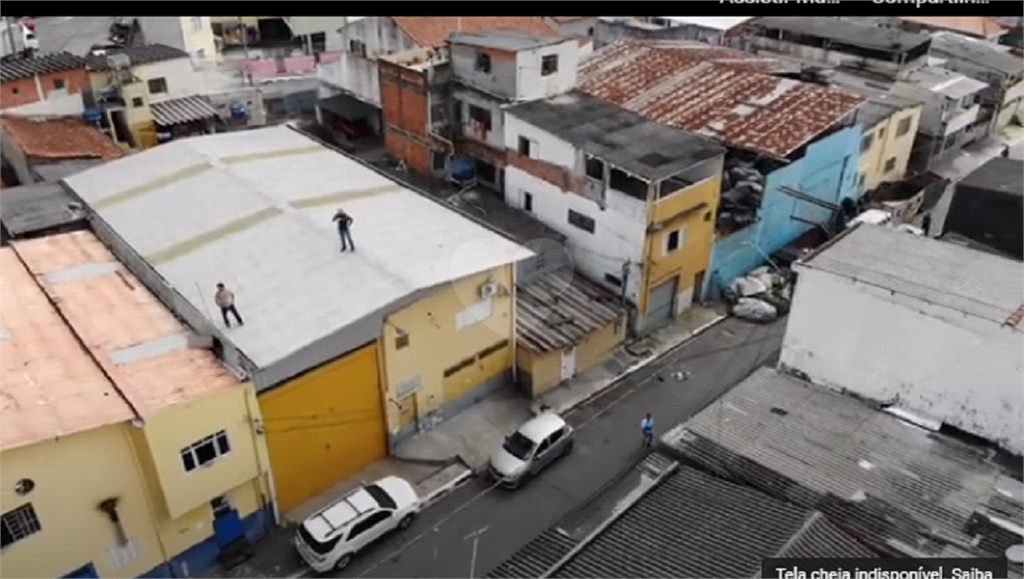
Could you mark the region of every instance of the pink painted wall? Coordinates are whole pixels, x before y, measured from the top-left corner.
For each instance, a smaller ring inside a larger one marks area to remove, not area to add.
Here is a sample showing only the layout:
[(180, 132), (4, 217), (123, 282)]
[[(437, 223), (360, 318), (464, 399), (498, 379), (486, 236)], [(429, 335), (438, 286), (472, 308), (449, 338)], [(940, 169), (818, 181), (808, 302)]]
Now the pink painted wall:
[[(296, 56), (286, 57), (280, 60), (272, 59), (252, 59), (243, 63), (244, 70), (256, 78), (264, 78), (282, 75), (310, 74), (316, 71), (316, 59), (311, 55)], [(319, 61), (325, 63), (336, 61), (340, 59), (340, 53), (321, 53)]]

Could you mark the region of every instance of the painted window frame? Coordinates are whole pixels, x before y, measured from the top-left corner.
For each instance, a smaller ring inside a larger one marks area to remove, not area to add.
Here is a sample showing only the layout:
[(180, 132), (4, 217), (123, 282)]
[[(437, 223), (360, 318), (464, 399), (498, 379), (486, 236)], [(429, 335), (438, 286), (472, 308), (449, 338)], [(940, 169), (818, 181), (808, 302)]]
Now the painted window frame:
[(559, 63), (558, 54), (550, 54), (541, 56), (541, 63), (540, 70), (541, 76), (550, 76), (558, 72)]
[(572, 209), (568, 209), (567, 218), (568, 223), (581, 230), (595, 235), (596, 229), (596, 220), (593, 218)]
[[(686, 226), (682, 226), (673, 230), (666, 232), (663, 238), (663, 255), (668, 255), (676, 252), (680, 250), (685, 246), (686, 232)], [(674, 234), (676, 237), (676, 243), (675, 247), (670, 248), (670, 242)]]
[[(221, 429), (213, 434), (202, 438), (181, 449), (179, 455), (182, 461), (182, 465), (185, 472), (193, 472), (207, 467), (213, 464), (223, 457), (232, 453), (232, 447), (226, 429)], [(210, 459), (204, 462), (199, 461), (198, 449), (208, 444), (214, 449), (214, 456)], [(186, 460), (187, 455), (193, 463), (190, 468)]]
[(0, 549), (5, 548), (42, 531), (41, 523), (32, 503), (27, 502), (0, 515), (0, 525), (4, 543), (0, 545)]
[[(167, 94), (169, 91), (166, 77), (159, 77), (155, 78), (147, 79), (147, 92), (150, 94)], [(154, 82), (156, 87), (154, 90)]]
[(494, 308), (493, 299), (489, 297), (482, 299), (476, 303), (467, 307), (456, 314), (455, 319), (456, 329), (460, 331), (467, 328), (474, 326), (492, 317)]

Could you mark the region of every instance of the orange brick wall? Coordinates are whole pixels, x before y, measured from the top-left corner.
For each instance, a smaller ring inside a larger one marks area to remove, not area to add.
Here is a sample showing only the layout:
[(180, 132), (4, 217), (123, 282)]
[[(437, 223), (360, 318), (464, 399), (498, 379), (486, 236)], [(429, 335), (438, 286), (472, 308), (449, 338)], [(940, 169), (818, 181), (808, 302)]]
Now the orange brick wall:
[[(0, 107), (6, 109), (33, 103), (39, 101), (34, 78), (26, 78), (2, 82), (0, 86)], [(76, 69), (44, 74), (39, 77), (45, 95), (49, 95), (54, 89), (54, 80), (63, 79), (65, 83), (65, 90), (70, 94), (79, 94), (83, 88), (88, 87), (88, 76), (85, 69)]]
[[(430, 149), (428, 142), (429, 105), (425, 92), (426, 74), (381, 61), (380, 65), (381, 103), (386, 151), (394, 157), (404, 160), (409, 168), (417, 172), (430, 173)], [(399, 84), (387, 77), (400, 77), (404, 84)]]
[(531, 175), (554, 185), (565, 191), (582, 193), (584, 185), (584, 178), (575, 176), (566, 168), (540, 160), (520, 155), (517, 150), (507, 149), (506, 154), (508, 165), (513, 166)]
[(431, 172), (430, 161), (430, 148), (423, 142), (409, 137), (393, 128), (386, 128), (385, 133), (385, 146), (388, 153), (395, 157), (403, 160), (410, 169), (416, 172), (425, 174)]

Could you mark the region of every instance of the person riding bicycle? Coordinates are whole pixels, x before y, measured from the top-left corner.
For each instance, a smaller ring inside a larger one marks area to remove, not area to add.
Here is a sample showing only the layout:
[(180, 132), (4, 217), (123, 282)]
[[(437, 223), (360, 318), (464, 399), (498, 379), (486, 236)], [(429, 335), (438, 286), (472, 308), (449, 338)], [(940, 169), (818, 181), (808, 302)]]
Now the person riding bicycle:
[(641, 424), (642, 431), (645, 444), (650, 445), (654, 432), (654, 423), (652, 417), (649, 412), (642, 421)]

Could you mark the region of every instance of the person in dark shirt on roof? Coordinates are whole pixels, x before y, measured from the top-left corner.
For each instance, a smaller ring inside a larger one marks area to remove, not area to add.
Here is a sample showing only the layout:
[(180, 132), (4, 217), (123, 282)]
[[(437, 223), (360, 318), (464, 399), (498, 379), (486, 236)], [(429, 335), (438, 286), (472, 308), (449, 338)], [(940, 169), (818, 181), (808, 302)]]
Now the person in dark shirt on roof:
[(355, 251), (354, 243), (350, 231), (350, 227), (353, 222), (353, 218), (342, 209), (338, 209), (333, 218), (333, 221), (337, 222), (338, 230), (341, 241), (341, 252), (348, 250)]

